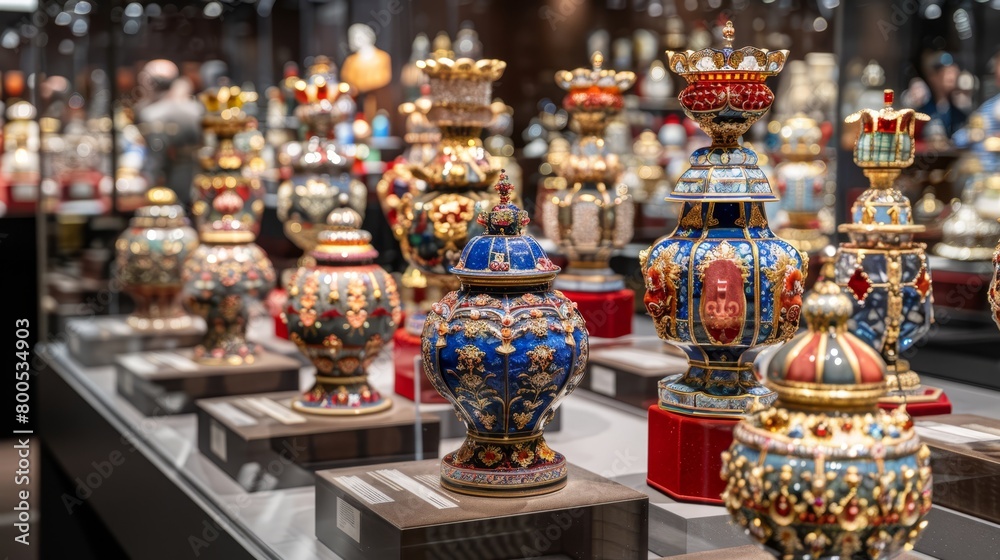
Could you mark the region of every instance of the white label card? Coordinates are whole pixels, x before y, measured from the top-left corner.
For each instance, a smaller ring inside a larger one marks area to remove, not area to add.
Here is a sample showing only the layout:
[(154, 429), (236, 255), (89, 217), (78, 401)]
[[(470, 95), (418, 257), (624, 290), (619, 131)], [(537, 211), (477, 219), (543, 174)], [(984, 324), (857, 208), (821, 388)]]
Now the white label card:
[(144, 358), (144, 356), (132, 354), (132, 355), (119, 356), (119, 362), (132, 372), (139, 374), (143, 374), (147, 375), (156, 373), (159, 370), (157, 366)]
[(227, 461), (227, 457), (226, 434), (224, 429), (216, 420), (211, 420), (209, 428), (210, 448), (211, 452), (221, 459), (223, 462)]
[(333, 478), (353, 494), (370, 504), (394, 502), (393, 499), (370, 484), (356, 476), (341, 476)]
[(590, 374), (591, 391), (611, 397), (616, 397), (616, 373), (611, 369), (598, 365), (592, 364)]
[(213, 415), (217, 417), (223, 418), (235, 426), (248, 426), (258, 424), (257, 420), (253, 417), (227, 402), (221, 403), (205, 403), (203, 406)]
[(360, 511), (341, 498), (337, 496), (337, 518), (336, 522), (337, 528), (360, 544)]
[(458, 505), (441, 494), (432, 490), (414, 479), (395, 469), (384, 469), (376, 471), (376, 473), (412, 493), (438, 509), (442, 509), (458, 507)]
[(167, 352), (159, 352), (151, 354), (154, 359), (178, 371), (193, 371), (198, 369), (198, 365), (190, 359), (175, 353)]
[(283, 424), (300, 424), (308, 421), (305, 417), (292, 411), (289, 407), (279, 404), (273, 400), (261, 397), (245, 398), (243, 403)]

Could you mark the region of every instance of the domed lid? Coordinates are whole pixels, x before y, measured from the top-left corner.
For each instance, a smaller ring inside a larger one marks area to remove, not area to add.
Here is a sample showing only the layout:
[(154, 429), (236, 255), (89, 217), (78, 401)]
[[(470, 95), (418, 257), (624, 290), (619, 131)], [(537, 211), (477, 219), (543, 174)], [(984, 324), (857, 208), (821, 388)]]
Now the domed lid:
[(344, 264), (364, 264), (372, 262), (378, 255), (377, 251), (371, 244), (372, 237), (370, 233), (359, 228), (363, 219), (359, 213), (347, 206), (334, 209), (327, 219), (328, 228), (321, 231), (317, 234), (318, 245), (311, 253), (318, 263), (331, 265)]
[(747, 147), (722, 147), (712, 146), (698, 149), (689, 158), (690, 166), (682, 175), (670, 195), (664, 200), (678, 202), (698, 201), (717, 202), (776, 201), (780, 199), (773, 191), (765, 173), (758, 165), (758, 154)]
[(132, 227), (178, 227), (186, 225), (185, 214), (182, 206), (178, 204), (176, 194), (168, 187), (155, 187), (148, 190), (145, 197), (145, 205), (137, 209), (131, 223)]
[(492, 210), (479, 215), (478, 222), (486, 228), (487, 233), (474, 238), (467, 243), (457, 266), (451, 268), (451, 272), (459, 276), (462, 281), (469, 284), (514, 285), (552, 280), (561, 269), (554, 265), (534, 238), (524, 234), (524, 228), (529, 222), (528, 213), (510, 202), (510, 198), (513, 187), (509, 182), (506, 173), (502, 170), (496, 188), (501, 200)]
[(779, 402), (785, 406), (796, 408), (837, 411), (852, 409), (872, 409), (885, 393), (886, 365), (881, 356), (868, 345), (847, 330), (847, 322), (853, 312), (852, 302), (833, 281), (833, 263), (829, 260), (824, 266), (821, 279), (804, 301), (802, 312), (809, 330), (797, 335), (774, 353), (768, 365), (766, 384), (778, 393)]
[(779, 136), (782, 143), (780, 149), (781, 153), (787, 156), (812, 159), (817, 158), (822, 150), (823, 133), (818, 123), (813, 119), (802, 113), (798, 113), (780, 123)]

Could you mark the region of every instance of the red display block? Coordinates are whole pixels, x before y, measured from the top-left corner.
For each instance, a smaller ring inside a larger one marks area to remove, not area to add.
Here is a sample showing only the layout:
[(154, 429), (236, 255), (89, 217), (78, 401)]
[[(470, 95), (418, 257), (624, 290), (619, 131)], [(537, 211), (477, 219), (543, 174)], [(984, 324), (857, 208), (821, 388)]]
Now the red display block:
[(740, 419), (729, 419), (681, 415), (653, 405), (648, 410), (648, 466), (647, 483), (676, 500), (714, 505), (722, 505), (721, 495), (727, 483), (720, 477), (722, 466), (721, 454), (730, 447), (733, 440), (733, 429)]
[[(394, 347), (393, 351), (395, 386), (395, 393), (412, 401), (415, 400), (415, 383), (414, 374), (416, 367), (415, 361), (420, 356), (421, 338), (408, 332), (403, 328), (399, 328), (393, 336)], [(421, 403), (447, 403), (448, 401), (437, 392), (424, 373), (420, 383)]]
[[(952, 405), (944, 392), (940, 389), (924, 387), (925, 395), (908, 398), (906, 405), (906, 410), (911, 417), (918, 417), (934, 415), (943, 415), (952, 413)], [(893, 402), (878, 402), (879, 408), (887, 411), (891, 411), (898, 407), (901, 403)]]
[(289, 336), (287, 326), (281, 318), (281, 313), (288, 300), (287, 292), (282, 288), (276, 288), (270, 292), (264, 303), (267, 312), (273, 317), (275, 336), (287, 340)]
[(564, 294), (577, 305), (578, 310), (584, 319), (590, 336), (602, 338), (617, 338), (631, 334), (635, 292), (628, 288), (613, 292), (584, 292), (563, 290)]

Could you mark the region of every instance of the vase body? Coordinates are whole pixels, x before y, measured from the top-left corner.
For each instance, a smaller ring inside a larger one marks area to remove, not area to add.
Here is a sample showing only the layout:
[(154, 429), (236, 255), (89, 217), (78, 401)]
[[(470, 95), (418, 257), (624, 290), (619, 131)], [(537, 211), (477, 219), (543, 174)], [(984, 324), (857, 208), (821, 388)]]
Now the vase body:
[(752, 404), (771, 405), (776, 394), (761, 385), (751, 368), (754, 358), (761, 347), (788, 340), (797, 330), (801, 300), (804, 262), (800, 253), (787, 242), (775, 236), (769, 229), (761, 202), (722, 203), (686, 202), (683, 208), (681, 221), (674, 233), (659, 240), (649, 249), (641, 265), (646, 283), (645, 305), (653, 319), (659, 336), (683, 349), (690, 359), (688, 372), (664, 378), (658, 387), (661, 407), (684, 413), (711, 413), (717, 415), (740, 415)]
[(778, 164), (775, 169), (780, 197), (780, 209), (785, 211), (788, 217), (788, 225), (779, 229), (778, 234), (790, 242), (798, 249), (808, 254), (816, 253), (828, 245), (830, 240), (821, 230), (819, 213), (826, 207), (825, 199), (826, 195), (827, 168), (825, 162), (818, 160), (809, 161), (805, 160), (797, 161), (790, 159)]
[(314, 266), (299, 268), (288, 282), (289, 301), (283, 313), (288, 325), (289, 337), (317, 368), (317, 379), (312, 388), (293, 402), (293, 407), (302, 411), (324, 414), (359, 414), (384, 410), (390, 406), (390, 401), (368, 383), (367, 369), (391, 337), (400, 320), (400, 302), (396, 284), (392, 277), (379, 266), (372, 264), (355, 265), (321, 262)]
[(931, 508), (931, 480), (930, 453), (915, 434), (908, 416), (891, 416), (881, 411), (865, 414), (821, 413), (805, 414), (777, 408), (752, 415), (734, 429), (734, 444), (724, 456), (723, 476), (730, 480), (722, 499), (736, 522), (769, 551), (780, 559), (887, 559), (912, 546), (926, 522), (921, 521)]
[[(143, 330), (175, 329), (190, 326), (191, 320), (179, 303), (178, 297), (183, 287), (182, 276), (182, 267), (186, 259), (198, 245), (198, 236), (194, 229), (188, 225), (181, 207), (175, 204), (177, 198), (167, 189), (152, 189), (148, 198), (149, 205), (139, 208), (128, 229), (123, 232), (116, 242), (116, 269), (124, 289), (135, 302), (137, 308), (126, 320), (132, 328)], [(162, 201), (151, 198), (162, 194)]]

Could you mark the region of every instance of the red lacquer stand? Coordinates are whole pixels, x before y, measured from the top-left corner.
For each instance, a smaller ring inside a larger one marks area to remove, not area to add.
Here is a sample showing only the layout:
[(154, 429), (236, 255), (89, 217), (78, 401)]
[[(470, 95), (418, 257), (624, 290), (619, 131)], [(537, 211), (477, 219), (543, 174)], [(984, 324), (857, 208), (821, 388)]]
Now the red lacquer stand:
[(287, 326), (281, 318), (281, 313), (288, 300), (287, 292), (282, 288), (274, 288), (265, 300), (265, 306), (268, 312), (272, 317), (274, 325), (275, 336), (279, 338), (288, 339), (289, 337)]
[(613, 292), (586, 292), (562, 290), (569, 299), (577, 304), (577, 309), (585, 320), (590, 337), (609, 338), (616, 338), (632, 334), (632, 320), (634, 313), (634, 291), (628, 288)]
[(733, 439), (733, 428), (740, 420), (686, 416), (662, 409), (657, 405), (648, 408), (648, 466), (647, 483), (676, 500), (714, 505), (722, 505), (721, 495), (727, 483), (720, 476), (722, 465), (721, 453), (730, 447)]
[[(421, 344), (421, 337), (407, 332), (405, 328), (399, 328), (393, 336), (394, 345), (393, 352), (395, 387), (395, 393), (412, 401), (415, 401), (415, 360), (420, 356)], [(434, 388), (424, 373), (420, 383), (421, 403), (448, 403)]]
[[(921, 417), (923, 416), (952, 414), (952, 404), (943, 391), (933, 400), (927, 400), (919, 401), (908, 400), (906, 404), (906, 410), (911, 417)], [(891, 411), (898, 407), (901, 403), (891, 402), (879, 402), (878, 405), (880, 409), (887, 411)], [(925, 394), (931, 395), (941, 389), (925, 388)]]

